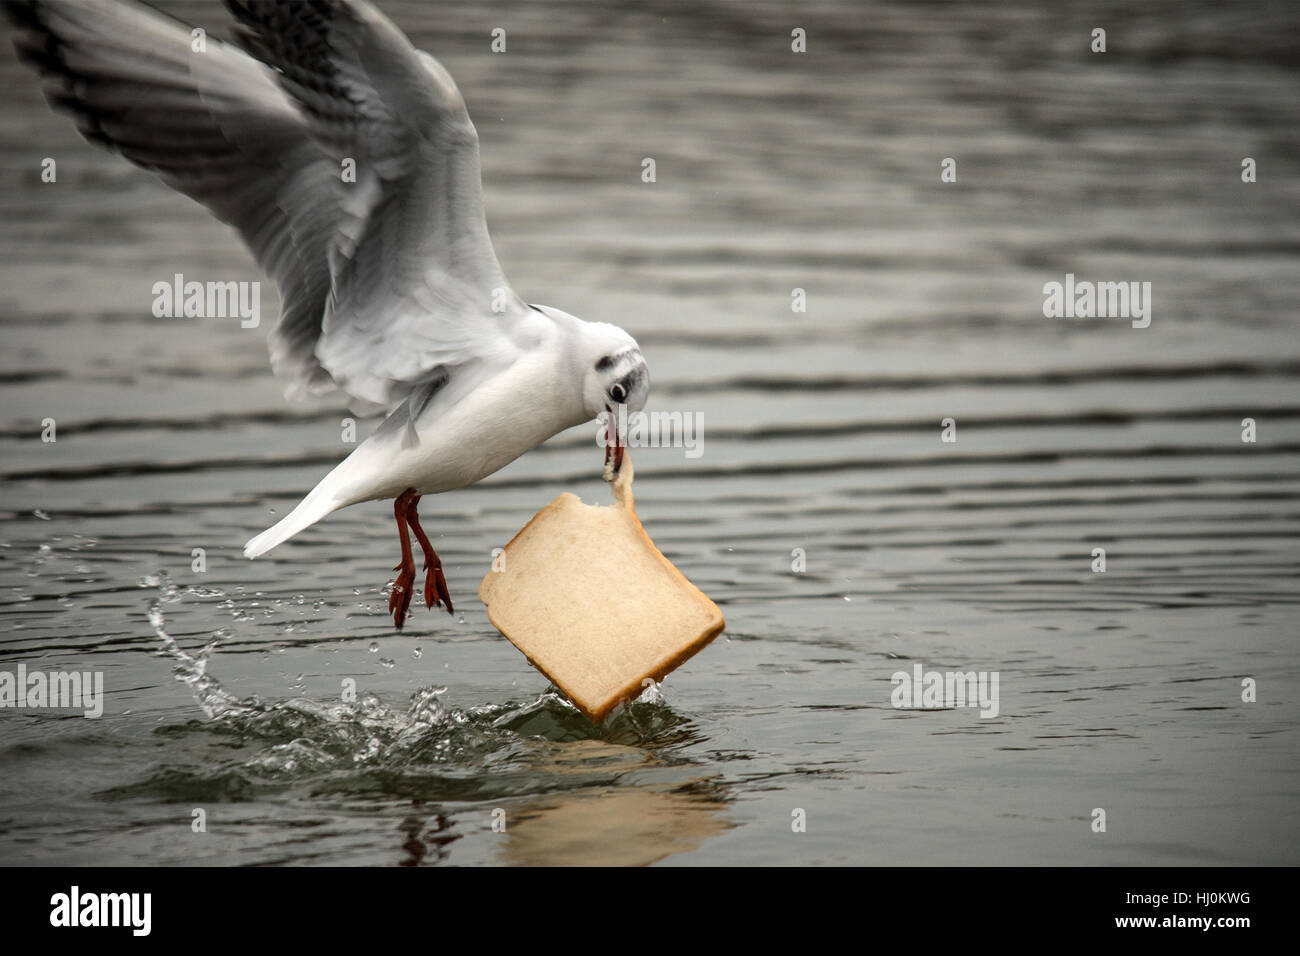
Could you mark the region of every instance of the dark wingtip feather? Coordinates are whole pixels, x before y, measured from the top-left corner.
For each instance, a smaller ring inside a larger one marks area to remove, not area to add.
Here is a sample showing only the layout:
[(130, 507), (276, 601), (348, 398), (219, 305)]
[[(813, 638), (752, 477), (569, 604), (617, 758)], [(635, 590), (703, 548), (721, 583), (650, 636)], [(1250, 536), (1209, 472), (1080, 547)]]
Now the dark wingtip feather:
[(115, 144), (102, 127), (103, 114), (91, 110), (75, 89), (80, 77), (70, 69), (63, 55), (64, 44), (48, 26), (41, 15), (39, 0), (0, 0), (0, 9), (15, 28), (13, 46), (20, 62), (44, 77), (43, 90), (46, 100), (53, 109), (72, 116), (81, 135), (89, 142), (114, 150)]
[(0, 0), (0, 9), (15, 27), (22, 28), (36, 21), (36, 10), (37, 4), (36, 0)]
[(52, 38), (40, 18), (36, 0), (0, 0), (0, 10), (14, 29), (13, 46), (22, 61), (36, 65), (40, 63), (43, 54), (50, 45)]

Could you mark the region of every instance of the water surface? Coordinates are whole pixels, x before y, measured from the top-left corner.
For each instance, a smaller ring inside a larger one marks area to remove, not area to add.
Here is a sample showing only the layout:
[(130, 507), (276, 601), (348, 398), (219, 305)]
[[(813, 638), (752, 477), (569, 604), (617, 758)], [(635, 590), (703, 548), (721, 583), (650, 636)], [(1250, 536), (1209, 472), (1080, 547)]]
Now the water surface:
[[(562, 490), (604, 501), (592, 428), (565, 433), (476, 487), (425, 501), (422, 514), (445, 563), (458, 616), (420, 610), (395, 634), (383, 590), (397, 553), (389, 507), (377, 502), (343, 511), (253, 564), (241, 544), (286, 511), (344, 454), (341, 405), (288, 406), (267, 367), (263, 333), (229, 320), (153, 319), (151, 285), (172, 276), (255, 280), (257, 271), (230, 231), (141, 172), (82, 143), (67, 120), (51, 114), (4, 44), (0, 258), (0, 668), (102, 670), (108, 698), (102, 720), (38, 711), (0, 712), (0, 862), (101, 864), (864, 863), (1296, 864), (1297, 860), (1297, 572), (1300, 568), (1300, 142), (1296, 13), (1287, 3), (1038, 4), (494, 3), (386, 3), (385, 10), (457, 76), (481, 134), (488, 218), (506, 274), (527, 299), (626, 326), (639, 340), (653, 369), (652, 407), (703, 415), (705, 450), (636, 449), (638, 511), (658, 546), (725, 611), (728, 632), (606, 727), (591, 726), (490, 626), (474, 593), (495, 549)], [(1044, 319), (1041, 287), (1065, 277), (1153, 282), (1153, 323)], [(893, 709), (890, 676), (919, 662), (928, 669), (998, 671), (1001, 711)], [(228, 20), (217, 4), (178, 1), (167, 8), (220, 34)], [(1107, 26), (1111, 53), (1089, 54), (1087, 34)], [(58, 184), (39, 183), (44, 156), (58, 158)], [(792, 27), (808, 30), (809, 53), (789, 52)], [(958, 182), (939, 183), (941, 158), (957, 158)], [(1241, 157), (1258, 160), (1258, 183), (1240, 182)], [(505, 27), (509, 52), (490, 54), (489, 33)], [(1244, 677), (1258, 680), (1258, 702), (1241, 702)], [(1107, 833), (1091, 832), (1093, 808), (1107, 810)], [(957, 442), (939, 441), (945, 417), (957, 420)], [(40, 441), (42, 419), (56, 419), (57, 442)], [(806, 290), (807, 313), (790, 311), (793, 288)], [(1093, 548), (1107, 550), (1106, 573), (1091, 571)], [(645, 157), (656, 159), (657, 182), (640, 181)]]

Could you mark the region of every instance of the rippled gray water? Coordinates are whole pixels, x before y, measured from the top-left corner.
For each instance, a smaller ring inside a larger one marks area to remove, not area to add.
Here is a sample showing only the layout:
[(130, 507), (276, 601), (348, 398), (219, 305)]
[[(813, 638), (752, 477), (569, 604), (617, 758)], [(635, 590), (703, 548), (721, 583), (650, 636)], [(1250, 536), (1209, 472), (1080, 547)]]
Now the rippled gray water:
[[(288, 407), (268, 371), (262, 335), (231, 320), (153, 319), (151, 285), (168, 277), (258, 279), (234, 235), (145, 174), (80, 142), (68, 120), (51, 114), (4, 44), (1, 208), (0, 669), (103, 670), (108, 704), (100, 721), (42, 711), (0, 711), (0, 863), (1296, 863), (1300, 473), (1300, 147), (1297, 16), (1291, 4), (858, 4), (494, 3), (387, 3), (388, 12), (457, 76), (481, 134), (489, 223), (508, 276), (526, 298), (625, 325), (640, 341), (654, 372), (652, 407), (702, 413), (705, 451), (636, 450), (638, 511), (657, 544), (727, 614), (727, 633), (605, 728), (587, 724), (488, 623), (474, 592), (496, 548), (562, 490), (605, 499), (591, 429), (566, 433), (478, 486), (424, 502), (459, 615), (418, 611), (404, 633), (393, 632), (383, 591), (397, 552), (388, 506), (375, 502), (337, 514), (255, 564), (239, 551), (342, 456), (339, 406)], [(1042, 285), (1065, 276), (1153, 282), (1153, 324), (1043, 318)], [(1001, 714), (891, 708), (891, 674), (913, 666), (1000, 673)], [(166, 4), (221, 33), (217, 4)], [(1101, 25), (1111, 53), (1088, 53), (1088, 31)], [(808, 29), (809, 53), (788, 52), (792, 27)], [(940, 159), (958, 159), (958, 183), (939, 184)], [(44, 156), (58, 158), (58, 184), (38, 181)], [(1258, 160), (1259, 182), (1240, 182), (1242, 156)], [(488, 52), (496, 26), (508, 30), (508, 53)], [(957, 443), (939, 441), (943, 417), (957, 419)], [(657, 183), (640, 182), (642, 158), (656, 158)], [(360, 700), (340, 703), (343, 679), (356, 679)], [(794, 287), (807, 290), (808, 313), (791, 313)], [(1244, 677), (1258, 680), (1258, 702), (1242, 703)], [(1091, 832), (1092, 809), (1107, 810), (1107, 833)], [(208, 833), (191, 833), (193, 809), (206, 810)], [(1240, 441), (1245, 417), (1257, 420), (1258, 442)], [(40, 441), (42, 419), (56, 419), (57, 442)], [(192, 548), (206, 549), (207, 572), (191, 571)], [(1107, 573), (1090, 571), (1096, 547), (1107, 549)]]

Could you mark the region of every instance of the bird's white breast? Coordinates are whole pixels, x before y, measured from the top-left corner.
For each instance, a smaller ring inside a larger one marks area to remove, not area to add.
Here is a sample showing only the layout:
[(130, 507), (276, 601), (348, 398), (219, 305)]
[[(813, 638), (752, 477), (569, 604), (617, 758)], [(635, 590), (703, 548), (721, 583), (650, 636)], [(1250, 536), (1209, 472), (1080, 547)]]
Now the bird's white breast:
[(542, 349), (525, 355), (506, 369), (467, 389), (458, 389), (453, 377), (445, 392), (437, 394), (415, 421), (416, 442), (401, 442), (403, 428), (370, 438), (366, 467), (373, 477), (374, 485), (367, 498), (392, 498), (411, 486), (421, 494), (432, 494), (464, 487), (490, 475), (560, 431), (587, 420), (573, 386), (566, 382), (555, 362)]

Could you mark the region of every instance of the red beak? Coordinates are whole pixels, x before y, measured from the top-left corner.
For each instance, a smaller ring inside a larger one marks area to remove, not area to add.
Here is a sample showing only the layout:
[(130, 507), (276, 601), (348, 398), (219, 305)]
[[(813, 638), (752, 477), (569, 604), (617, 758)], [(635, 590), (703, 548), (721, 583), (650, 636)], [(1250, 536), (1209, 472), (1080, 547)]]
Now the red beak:
[(607, 467), (613, 459), (613, 472), (619, 472), (624, 456), (624, 445), (619, 434), (617, 417), (613, 409), (606, 405), (606, 411), (609, 416), (606, 421), (605, 462)]

